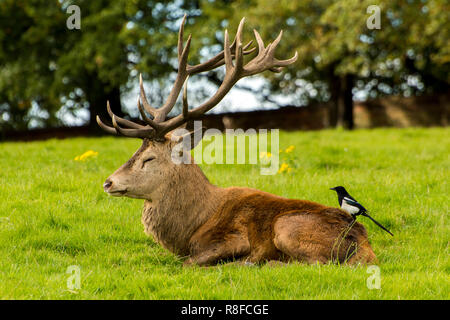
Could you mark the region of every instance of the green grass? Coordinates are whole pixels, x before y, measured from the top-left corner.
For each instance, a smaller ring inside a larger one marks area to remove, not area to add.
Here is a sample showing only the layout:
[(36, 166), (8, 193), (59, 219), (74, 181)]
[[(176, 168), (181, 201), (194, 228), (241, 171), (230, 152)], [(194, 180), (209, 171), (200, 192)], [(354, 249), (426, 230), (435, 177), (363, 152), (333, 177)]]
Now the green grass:
[[(252, 187), (287, 197), (311, 200), (333, 206), (337, 204), (336, 194), (328, 189), (333, 186), (343, 185), (372, 212), (373, 216), (395, 234), (394, 239), (365, 218), (358, 219), (367, 227), (372, 246), (380, 261), (381, 290), (369, 290), (365, 282), (370, 275), (364, 266), (354, 267), (330, 265), (303, 265), (298, 263), (277, 267), (267, 265), (248, 267), (225, 265), (209, 268), (182, 268), (182, 261), (161, 247), (144, 234), (140, 219), (143, 200), (108, 197), (102, 190), (102, 184), (106, 177), (130, 157), (140, 144), (139, 140), (109, 137), (99, 138), (84, 138), (27, 143), (0, 143), (0, 298), (5, 299), (449, 299), (449, 201), (448, 194), (450, 138), (448, 128), (426, 129), (393, 129), (280, 133), (280, 148), (295, 145), (292, 156), (298, 167), (290, 173), (265, 176), (259, 175), (259, 167), (246, 165), (201, 165), (211, 182), (224, 187), (235, 185)], [(72, 265), (81, 267), (81, 290), (67, 290), (67, 268)], [(79, 162), (72, 159), (90, 149), (100, 152), (98, 157)]]

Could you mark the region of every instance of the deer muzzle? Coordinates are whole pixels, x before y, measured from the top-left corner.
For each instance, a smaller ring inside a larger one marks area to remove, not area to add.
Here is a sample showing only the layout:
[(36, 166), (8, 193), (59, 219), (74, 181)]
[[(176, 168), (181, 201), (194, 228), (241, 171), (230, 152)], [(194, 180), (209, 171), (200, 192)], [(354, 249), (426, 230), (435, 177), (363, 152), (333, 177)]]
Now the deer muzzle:
[(103, 187), (104, 191), (110, 195), (116, 196), (120, 196), (124, 195), (127, 191), (126, 188), (122, 188), (117, 186), (117, 184), (114, 184), (113, 180), (112, 180), (109, 178), (108, 178), (103, 185)]

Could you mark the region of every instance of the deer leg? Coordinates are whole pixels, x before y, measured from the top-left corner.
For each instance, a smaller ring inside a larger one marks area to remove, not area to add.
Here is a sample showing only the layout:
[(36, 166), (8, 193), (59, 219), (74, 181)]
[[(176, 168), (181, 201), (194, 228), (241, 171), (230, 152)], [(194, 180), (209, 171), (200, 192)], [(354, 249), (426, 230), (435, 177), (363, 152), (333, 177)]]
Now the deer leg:
[(309, 242), (302, 242), (298, 241), (295, 237), (291, 237), (287, 234), (276, 235), (274, 242), (276, 247), (281, 251), (292, 258), (296, 260), (310, 264), (320, 263), (321, 264), (326, 264), (329, 260), (326, 256), (321, 253), (325, 248), (320, 244)]
[(228, 241), (218, 242), (211, 244), (205, 247), (197, 246), (194, 253), (186, 260), (185, 259), (184, 265), (189, 265), (196, 264), (200, 266), (206, 266), (215, 264), (221, 260), (239, 257), (248, 253), (250, 248), (248, 241), (242, 238), (234, 238)]
[(301, 229), (305, 224), (307, 217), (301, 215), (293, 214), (280, 217), (276, 222), (274, 226), (274, 244), (276, 248), (285, 254), (296, 260), (312, 264), (318, 263), (325, 264), (329, 261), (331, 248), (327, 244), (319, 238), (312, 238), (304, 235), (304, 230)]
[(277, 248), (273, 246), (273, 241), (269, 240), (264, 243), (261, 244), (257, 247), (252, 248), (251, 252), (248, 257), (246, 257), (245, 261), (255, 264), (260, 264), (271, 260), (278, 259), (279, 259), (279, 252), (276, 252)]
[(189, 257), (188, 259), (184, 261), (183, 265), (186, 266), (195, 264), (201, 266), (207, 266), (211, 265), (215, 263), (219, 260), (224, 258), (224, 252), (221, 252), (220, 248), (214, 248)]

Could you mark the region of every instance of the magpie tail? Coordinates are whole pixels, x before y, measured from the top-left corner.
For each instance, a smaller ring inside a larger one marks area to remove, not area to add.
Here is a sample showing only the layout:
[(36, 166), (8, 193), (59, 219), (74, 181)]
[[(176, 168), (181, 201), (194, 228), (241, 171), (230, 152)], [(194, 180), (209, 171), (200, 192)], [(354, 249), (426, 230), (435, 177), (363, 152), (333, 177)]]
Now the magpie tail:
[(362, 214), (362, 215), (367, 217), (372, 220), (375, 224), (387, 232), (392, 236), (394, 236), (391, 232), (378, 222), (374, 219), (366, 212), (365, 212), (363, 213)]

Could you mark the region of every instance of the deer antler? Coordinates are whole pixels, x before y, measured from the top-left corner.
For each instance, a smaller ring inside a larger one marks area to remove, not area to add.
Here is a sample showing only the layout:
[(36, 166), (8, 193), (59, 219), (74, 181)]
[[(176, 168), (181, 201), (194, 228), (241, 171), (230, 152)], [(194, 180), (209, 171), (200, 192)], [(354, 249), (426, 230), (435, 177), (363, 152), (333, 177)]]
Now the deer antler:
[[(190, 34), (185, 45), (183, 40), (184, 26), (186, 18), (185, 14), (180, 27), (178, 37), (178, 61), (179, 65), (176, 80), (166, 101), (162, 107), (157, 109), (153, 107), (148, 103), (143, 85), (142, 76), (140, 76), (140, 95), (138, 99), (138, 107), (143, 119), (148, 125), (144, 126), (116, 116), (112, 113), (108, 101), (107, 106), (108, 112), (112, 119), (113, 127), (106, 126), (97, 115), (97, 121), (100, 127), (110, 133), (119, 134), (130, 137), (136, 137), (160, 140), (164, 140), (164, 135), (170, 131), (180, 126), (189, 120), (198, 118), (218, 104), (232, 88), (236, 82), (242, 78), (260, 73), (269, 70), (275, 72), (280, 72), (282, 68), (293, 63), (297, 60), (297, 51), (292, 58), (285, 60), (279, 60), (274, 57), (274, 52), (282, 36), (282, 30), (274, 42), (265, 47), (258, 32), (254, 29), (254, 33), (258, 47), (258, 54), (244, 66), (244, 56), (253, 52), (257, 48), (247, 49), (251, 46), (252, 41), (243, 46), (241, 41), (245, 17), (240, 21), (234, 41), (230, 46), (228, 33), (225, 29), (224, 40), (224, 50), (206, 62), (192, 66), (187, 63), (191, 40)], [(199, 106), (190, 110), (188, 109), (187, 92), (187, 81), (190, 75), (208, 71), (218, 68), (224, 64), (226, 72), (223, 81), (214, 95)], [(173, 108), (183, 86), (183, 112), (170, 120), (165, 120), (167, 115)], [(147, 111), (153, 118), (147, 117)]]

